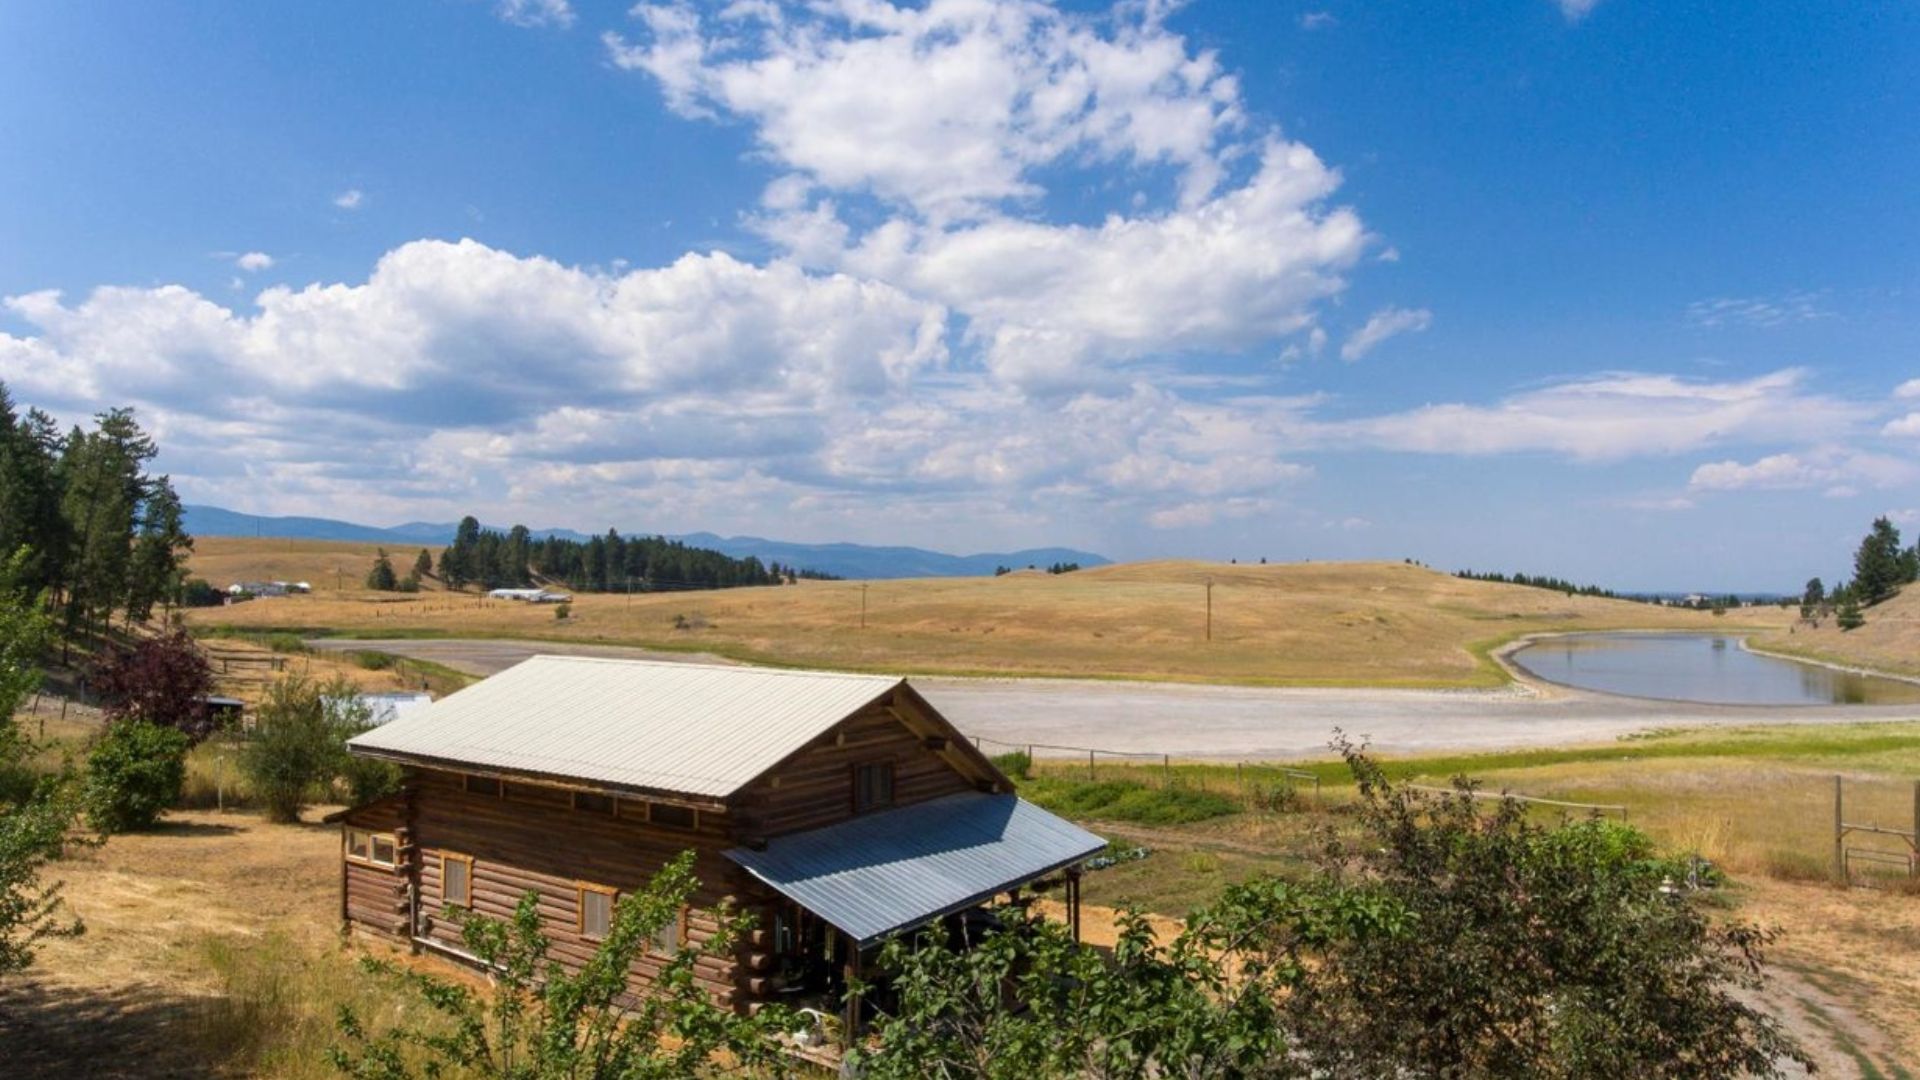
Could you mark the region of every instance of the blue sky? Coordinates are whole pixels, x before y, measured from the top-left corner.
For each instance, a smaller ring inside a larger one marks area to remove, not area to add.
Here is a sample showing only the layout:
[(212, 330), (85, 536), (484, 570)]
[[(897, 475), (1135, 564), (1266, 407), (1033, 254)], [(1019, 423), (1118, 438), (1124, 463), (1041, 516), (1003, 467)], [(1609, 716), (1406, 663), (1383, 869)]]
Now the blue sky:
[(492, 521), (923, 544), (951, 550), (1068, 543), (1122, 557), (1419, 558), (1439, 566), (1541, 570), (1622, 587), (1782, 588), (1843, 571), (1852, 541), (1879, 512), (1920, 527), (1920, 8), (1908, 5), (1598, 2), (1049, 4), (979, 0), (596, 4), (581, 0), (248, 5), (71, 3), (0, 9), (0, 375), (17, 398), (71, 419), (114, 403), (138, 406), (187, 497), (255, 512), (325, 514), (381, 523), (478, 513)]

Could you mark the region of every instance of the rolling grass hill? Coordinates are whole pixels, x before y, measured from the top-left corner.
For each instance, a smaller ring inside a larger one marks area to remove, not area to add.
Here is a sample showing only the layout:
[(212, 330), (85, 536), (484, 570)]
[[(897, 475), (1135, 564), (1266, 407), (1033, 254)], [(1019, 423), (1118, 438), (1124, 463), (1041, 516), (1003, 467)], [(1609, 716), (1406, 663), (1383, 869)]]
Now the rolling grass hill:
[[(314, 582), (317, 594), (193, 612), (196, 625), (380, 636), (524, 637), (609, 642), (724, 655), (757, 662), (910, 673), (1075, 676), (1261, 684), (1463, 687), (1499, 685), (1506, 677), (1485, 655), (1495, 645), (1530, 631), (1638, 628), (1725, 629), (1749, 613), (1729, 617), (1475, 581), (1399, 563), (1314, 563), (1260, 566), (1171, 561), (1113, 565), (1061, 575), (1021, 572), (995, 578), (812, 582), (791, 586), (657, 594), (579, 596), (565, 621), (552, 609), (438, 591), (412, 598), (355, 589), (373, 553), (367, 546), (274, 541), (253, 550), (251, 541), (203, 541), (195, 564), (257, 568)], [(1761, 625), (1779, 625), (1784, 614), (1770, 608), (1750, 613)], [(1207, 639), (1207, 581), (1212, 580), (1212, 640)], [(332, 567), (342, 565), (347, 589), (334, 590)]]
[(1773, 633), (1754, 639), (1753, 644), (1760, 648), (1842, 665), (1875, 669), (1920, 678), (1920, 586), (1908, 586), (1901, 594), (1865, 610), (1866, 625), (1851, 631), (1841, 631), (1829, 617), (1817, 629), (1803, 624), (1783, 627)]

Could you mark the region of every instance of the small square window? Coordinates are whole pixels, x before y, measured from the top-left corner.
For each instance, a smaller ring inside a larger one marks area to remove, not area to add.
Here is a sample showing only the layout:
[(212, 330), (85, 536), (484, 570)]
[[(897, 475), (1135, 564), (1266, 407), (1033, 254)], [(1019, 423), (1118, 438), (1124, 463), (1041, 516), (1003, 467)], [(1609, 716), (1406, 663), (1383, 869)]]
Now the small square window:
[(377, 833), (362, 829), (349, 828), (347, 832), (346, 851), (349, 858), (387, 867), (396, 865), (396, 842), (393, 834)]
[(595, 793), (577, 792), (573, 794), (573, 806), (576, 811), (610, 815), (615, 813), (615, 800), (613, 796)]
[(684, 909), (678, 916), (670, 920), (656, 932), (653, 942), (653, 951), (659, 956), (670, 959), (678, 955), (684, 942), (686, 915)]
[(603, 940), (610, 932), (616, 896), (615, 890), (604, 886), (582, 884), (579, 888), (578, 901), (578, 930), (582, 937), (594, 940)]
[(498, 797), (502, 796), (502, 783), (498, 778), (469, 775), (465, 775), (464, 780), (465, 790), (469, 793)]
[(891, 806), (894, 798), (894, 766), (889, 762), (860, 765), (856, 767), (854, 781), (854, 808), (856, 812), (865, 812)]
[(649, 821), (654, 824), (671, 828), (692, 830), (697, 827), (697, 812), (692, 808), (668, 804), (654, 803), (649, 806)]
[(449, 853), (441, 855), (442, 887), (442, 902), (448, 906), (471, 907), (472, 859), (467, 856)]

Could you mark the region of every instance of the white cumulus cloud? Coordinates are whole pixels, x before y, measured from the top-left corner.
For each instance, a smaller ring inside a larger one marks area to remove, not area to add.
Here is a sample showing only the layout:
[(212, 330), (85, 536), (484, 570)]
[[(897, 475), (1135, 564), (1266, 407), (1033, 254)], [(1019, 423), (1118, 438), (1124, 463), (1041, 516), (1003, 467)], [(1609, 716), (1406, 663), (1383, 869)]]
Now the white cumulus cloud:
[(349, 189), (333, 196), (332, 204), (340, 209), (353, 210), (360, 208), (364, 201), (364, 193), (358, 189)]
[(254, 251), (239, 255), (235, 260), (235, 266), (245, 272), (256, 272), (271, 268), (276, 263), (272, 256), (263, 252)]
[(517, 26), (532, 28), (553, 26), (563, 28), (571, 26), (577, 17), (568, 0), (496, 0), (495, 13), (504, 21)]

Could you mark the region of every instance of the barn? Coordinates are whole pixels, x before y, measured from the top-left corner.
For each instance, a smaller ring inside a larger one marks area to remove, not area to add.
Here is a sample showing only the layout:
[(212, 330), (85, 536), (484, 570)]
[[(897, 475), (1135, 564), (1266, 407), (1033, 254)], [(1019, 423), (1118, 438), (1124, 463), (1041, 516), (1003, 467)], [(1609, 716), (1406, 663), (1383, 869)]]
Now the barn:
[(621, 891), (642, 886), (666, 861), (691, 848), (701, 885), (681, 918), (635, 964), (630, 978), (642, 984), (687, 941), (701, 941), (718, 930), (713, 912), (725, 901), (756, 914), (753, 934), (696, 972), (710, 994), (740, 1010), (768, 1000), (831, 1009), (886, 938), (1040, 886), (1061, 886), (1077, 931), (1079, 863), (1104, 847), (1104, 840), (1016, 797), (1010, 781), (905, 680), (896, 677), (542, 655), (355, 737), (350, 752), (397, 762), (406, 776), (400, 793), (334, 816), (342, 828), (341, 916), (350, 929), (460, 961), (460, 913), (506, 917), (525, 892), (536, 891), (556, 959), (576, 966), (592, 955)]

